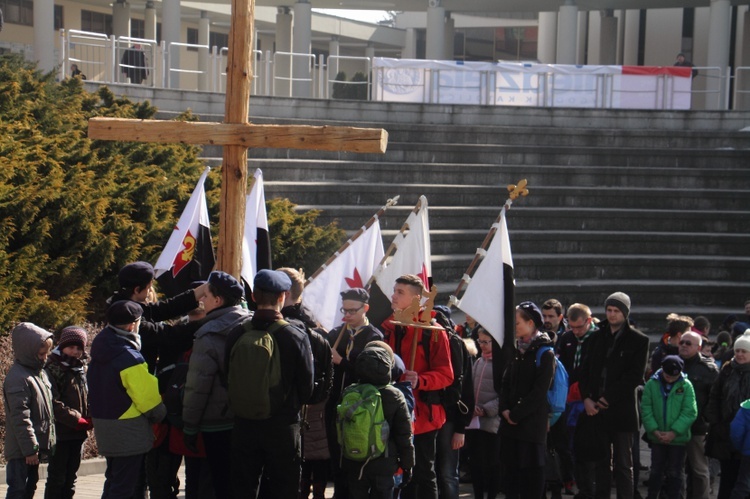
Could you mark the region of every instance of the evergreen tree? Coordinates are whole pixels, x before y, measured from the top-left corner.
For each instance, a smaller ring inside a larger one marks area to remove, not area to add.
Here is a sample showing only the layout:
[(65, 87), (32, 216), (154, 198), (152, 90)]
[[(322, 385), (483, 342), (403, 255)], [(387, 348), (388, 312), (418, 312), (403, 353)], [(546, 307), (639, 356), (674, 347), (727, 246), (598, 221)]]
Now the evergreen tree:
[[(87, 138), (87, 119), (98, 116), (149, 119), (157, 112), (148, 102), (136, 103), (117, 97), (105, 86), (95, 94), (87, 93), (78, 77), (55, 83), (53, 74), (43, 74), (17, 56), (0, 55), (0, 331), (7, 331), (14, 322), (31, 321), (49, 329), (85, 320), (100, 320), (105, 300), (116, 286), (116, 274), (123, 264), (138, 260), (156, 262), (203, 168), (199, 147), (179, 144), (164, 145), (129, 142), (93, 141)], [(307, 261), (322, 263), (337, 246), (343, 232), (334, 226), (314, 228), (315, 213), (296, 215), (290, 202), (285, 210), (276, 210), (270, 202), (269, 217), (274, 246), (279, 252), (274, 261), (305, 266)], [(214, 171), (207, 180), (206, 188), (211, 220), (218, 221), (220, 173)], [(178, 119), (194, 119), (188, 112)], [(273, 221), (276, 213), (283, 220)]]

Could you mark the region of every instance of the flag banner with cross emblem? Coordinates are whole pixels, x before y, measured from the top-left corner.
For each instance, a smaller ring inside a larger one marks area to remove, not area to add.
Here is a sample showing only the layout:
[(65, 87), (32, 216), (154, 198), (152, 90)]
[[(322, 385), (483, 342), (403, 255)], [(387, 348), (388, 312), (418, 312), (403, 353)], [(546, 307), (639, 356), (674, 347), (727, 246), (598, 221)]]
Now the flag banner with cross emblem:
[(254, 180), (251, 190), (246, 199), (245, 220), (245, 225), (242, 249), (242, 268), (241, 275), (246, 284), (252, 290), (254, 278), (258, 271), (264, 269), (272, 269), (272, 259), (263, 180), (263, 172), (257, 168), (254, 174)]
[(340, 310), (342, 306), (341, 292), (351, 288), (363, 288), (370, 278), (384, 256), (384, 252), (379, 221), (376, 221), (355, 240), (329, 265), (306, 286), (302, 294), (302, 305), (320, 325), (329, 330), (341, 324), (342, 317)]
[(396, 248), (395, 253), (388, 263), (376, 270), (373, 283), (370, 290), (370, 308), (368, 316), (372, 324), (377, 327), (392, 314), (390, 298), (397, 278), (405, 274), (415, 274), (421, 277), (426, 289), (430, 289), (432, 284), (431, 251), (429, 228), (428, 202), (426, 196), (421, 196), (418, 210), (411, 212), (405, 223), (408, 228), (408, 232), (399, 232), (394, 239), (393, 243)]
[(201, 176), (183, 212), (155, 266), (155, 275), (161, 291), (167, 296), (173, 296), (187, 290), (191, 282), (207, 279), (215, 264), (215, 258), (212, 245), (209, 219), (204, 184), (210, 169), (207, 167)]

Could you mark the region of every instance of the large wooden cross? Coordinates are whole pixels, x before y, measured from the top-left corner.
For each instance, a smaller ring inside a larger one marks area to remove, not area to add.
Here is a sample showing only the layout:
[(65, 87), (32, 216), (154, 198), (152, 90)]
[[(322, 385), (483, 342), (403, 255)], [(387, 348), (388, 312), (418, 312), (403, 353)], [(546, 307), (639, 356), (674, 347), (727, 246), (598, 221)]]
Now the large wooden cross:
[(365, 128), (268, 125), (254, 125), (249, 123), (249, 98), (253, 76), (252, 59), (254, 12), (254, 0), (232, 0), (232, 16), (228, 57), (226, 102), (224, 123), (184, 122), (106, 118), (92, 118), (89, 122), (89, 137), (93, 139), (166, 143), (209, 144), (223, 146), (222, 182), (220, 208), (220, 225), (216, 267), (240, 278), (247, 178), (248, 148), (286, 148), (374, 153), (385, 153), (388, 137), (386, 130)]

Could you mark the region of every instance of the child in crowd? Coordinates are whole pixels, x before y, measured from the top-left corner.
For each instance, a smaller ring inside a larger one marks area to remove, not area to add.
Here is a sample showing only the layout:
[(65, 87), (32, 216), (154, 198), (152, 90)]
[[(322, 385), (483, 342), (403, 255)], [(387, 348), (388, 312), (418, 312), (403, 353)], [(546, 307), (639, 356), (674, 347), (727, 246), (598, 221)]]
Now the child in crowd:
[(6, 470), (6, 479), (8, 486), (6, 498), (10, 499), (23, 498), (32, 498), (36, 489), (39, 463), (47, 460), (55, 447), (55, 436), (51, 386), (48, 378), (43, 368), (53, 344), (52, 334), (33, 324), (25, 322), (19, 324), (12, 330), (11, 339), (15, 361), (8, 372), (3, 387), (3, 401), (6, 418), (6, 428), (4, 454), (7, 461)]
[(473, 484), (475, 499), (494, 499), (499, 492), (500, 476), (498, 472), (500, 468), (499, 457), (500, 458), (498, 429), (500, 425), (499, 404), (499, 397), (494, 388), (492, 353), (493, 345), (493, 339), (485, 329), (481, 326), (477, 328), (478, 334), (477, 343), (481, 351), (481, 355), (473, 365), (473, 380), (475, 399), (474, 418), (467, 429), (466, 436), (469, 455), (469, 462)]
[(49, 357), (45, 369), (52, 386), (53, 404), (57, 442), (54, 455), (50, 458), (44, 499), (65, 499), (73, 497), (75, 490), (76, 474), (80, 465), (82, 446), (88, 435), (86, 431), (92, 427), (88, 407), (88, 391), (86, 379), (86, 365), (88, 357), (85, 352), (85, 346), (87, 342), (87, 332), (79, 326), (68, 326), (62, 330), (59, 342)]
[(388, 345), (380, 341), (375, 341), (367, 344), (355, 361), (355, 372), (360, 382), (374, 384), (378, 389), (382, 399), (383, 416), (389, 427), (388, 452), (379, 457), (368, 460), (364, 463), (343, 458), (342, 466), (346, 471), (349, 482), (349, 498), (355, 499), (393, 498), (394, 476), (399, 466), (403, 469), (403, 480), (401, 486), (405, 486), (409, 481), (414, 464), (414, 447), (412, 441), (413, 436), (410, 416), (406, 401), (402, 392), (391, 384), (391, 372), (394, 361), (394, 353)]
[(651, 466), (647, 499), (658, 499), (663, 484), (666, 480), (666, 499), (679, 499), (682, 490), (686, 452), (686, 445), (691, 439), (691, 427), (697, 416), (697, 408), (693, 386), (683, 373), (684, 365), (683, 361), (678, 355), (669, 355), (662, 360), (660, 369), (655, 372), (645, 385), (642, 401), (642, 416), (643, 426), (651, 445)]

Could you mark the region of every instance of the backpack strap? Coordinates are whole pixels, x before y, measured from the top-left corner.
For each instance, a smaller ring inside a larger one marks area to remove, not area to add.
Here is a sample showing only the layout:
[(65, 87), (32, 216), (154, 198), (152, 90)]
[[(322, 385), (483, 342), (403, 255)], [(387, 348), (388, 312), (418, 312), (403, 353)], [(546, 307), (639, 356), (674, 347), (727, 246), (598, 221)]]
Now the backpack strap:
[(551, 350), (551, 347), (545, 345), (545, 346), (540, 347), (537, 351), (536, 356), (536, 367), (539, 367), (540, 365), (542, 355), (547, 351)]

